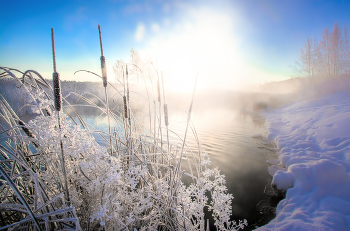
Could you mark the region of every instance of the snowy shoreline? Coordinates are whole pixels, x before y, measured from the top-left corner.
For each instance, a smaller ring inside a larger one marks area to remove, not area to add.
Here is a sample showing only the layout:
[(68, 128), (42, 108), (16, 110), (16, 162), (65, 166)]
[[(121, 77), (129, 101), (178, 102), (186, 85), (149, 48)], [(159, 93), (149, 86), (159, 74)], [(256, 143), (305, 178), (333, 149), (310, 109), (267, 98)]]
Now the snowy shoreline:
[(268, 160), (270, 164), (274, 163), (269, 170), (273, 177), (273, 183), (280, 189), (287, 190), (286, 198), (279, 203), (276, 210), (276, 217), (266, 225), (256, 230), (350, 230), (350, 100), (350, 92), (343, 91), (315, 97), (311, 100), (297, 102), (291, 105), (265, 113), (269, 141), (277, 146), (278, 160)]

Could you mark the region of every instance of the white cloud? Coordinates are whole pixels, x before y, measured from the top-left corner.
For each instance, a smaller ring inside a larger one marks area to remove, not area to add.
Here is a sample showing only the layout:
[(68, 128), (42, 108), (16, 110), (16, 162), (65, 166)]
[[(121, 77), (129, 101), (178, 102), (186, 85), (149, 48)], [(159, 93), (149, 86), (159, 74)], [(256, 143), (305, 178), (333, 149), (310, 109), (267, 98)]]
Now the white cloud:
[(137, 26), (135, 33), (135, 40), (138, 41), (142, 41), (144, 37), (145, 31), (145, 27), (143, 23), (139, 23)]

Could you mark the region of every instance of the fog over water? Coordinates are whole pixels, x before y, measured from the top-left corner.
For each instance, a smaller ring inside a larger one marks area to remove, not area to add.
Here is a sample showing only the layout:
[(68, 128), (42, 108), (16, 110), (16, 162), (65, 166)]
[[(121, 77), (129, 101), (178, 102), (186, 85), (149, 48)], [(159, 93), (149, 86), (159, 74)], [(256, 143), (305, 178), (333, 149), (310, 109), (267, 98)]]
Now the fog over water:
[[(214, 92), (199, 93), (195, 95), (191, 117), (191, 125), (194, 127), (203, 151), (207, 152), (212, 162), (211, 167), (218, 167), (225, 176), (228, 192), (232, 194), (234, 198), (232, 205), (233, 219), (237, 220), (242, 219), (247, 219), (250, 225), (258, 222), (263, 216), (257, 209), (257, 204), (262, 200), (268, 201), (269, 197), (263, 192), (270, 178), (268, 171), (268, 166), (266, 163), (268, 156), (274, 154), (269, 150), (262, 148), (262, 139), (251, 138), (253, 135), (265, 133), (264, 124), (264, 120), (258, 116), (259, 109), (256, 105), (260, 103), (267, 103), (271, 101), (271, 95), (264, 93), (230, 92)], [(184, 136), (191, 97), (190, 93), (176, 94), (167, 94), (166, 100), (169, 111), (169, 138), (171, 143), (181, 145), (181, 140)], [(148, 110), (148, 106), (134, 114), (138, 119), (144, 123), (146, 128), (149, 126)], [(186, 144), (196, 150), (197, 144), (195, 137), (191, 128), (189, 128), (186, 140)], [(95, 122), (99, 129), (104, 128), (107, 132), (107, 120), (100, 117)], [(166, 142), (166, 137), (165, 126), (163, 125), (163, 142)], [(186, 161), (182, 164), (182, 168), (188, 171)], [(140, 105), (140, 102), (134, 102), (135, 104)], [(162, 125), (164, 122), (164, 117), (162, 117)], [(158, 111), (158, 102), (156, 106)], [(99, 140), (103, 143), (103, 139)]]

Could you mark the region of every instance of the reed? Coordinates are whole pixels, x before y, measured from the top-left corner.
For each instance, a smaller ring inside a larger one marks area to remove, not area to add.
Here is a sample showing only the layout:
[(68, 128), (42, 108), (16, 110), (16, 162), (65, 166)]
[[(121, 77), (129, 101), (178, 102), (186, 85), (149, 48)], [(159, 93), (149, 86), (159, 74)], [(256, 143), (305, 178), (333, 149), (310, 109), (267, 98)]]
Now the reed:
[[(0, 188), (1, 201), (0, 205), (0, 220), (2, 226), (13, 229), (26, 226), (39, 229), (92, 230), (125, 230), (203, 230), (208, 229), (208, 222), (205, 218), (204, 207), (213, 212), (215, 224), (219, 230), (238, 230), (244, 226), (244, 222), (234, 223), (227, 218), (231, 215), (231, 205), (232, 195), (227, 195), (224, 178), (217, 169), (210, 169), (208, 156), (202, 149), (195, 131), (191, 124), (191, 114), (196, 85), (193, 90), (184, 137), (179, 137), (180, 145), (169, 143), (169, 114), (166, 102), (163, 75), (159, 76), (156, 68), (153, 76), (135, 65), (129, 64), (122, 66), (124, 79), (121, 84), (122, 90), (108, 82), (102, 46), (101, 31), (99, 26), (102, 77), (90, 71), (80, 70), (101, 77), (105, 91), (105, 101), (98, 99), (102, 104), (101, 107), (88, 98), (97, 97), (92, 94), (85, 96), (73, 92), (62, 98), (59, 76), (56, 69), (53, 28), (52, 33), (54, 67), (53, 87), (41, 80), (38, 73), (26, 72), (22, 81), (10, 70), (0, 67), (0, 77), (9, 76), (19, 81), (32, 99), (29, 104), (37, 109), (38, 115), (25, 124), (4, 100), (0, 100), (0, 115), (6, 122), (0, 126), (7, 140), (5, 145), (0, 144), (0, 165), (4, 183)], [(140, 129), (136, 129), (138, 123), (130, 102), (133, 98), (129, 86), (130, 72), (140, 69), (140, 75), (157, 93), (147, 91), (147, 97), (142, 97), (150, 118), (149, 125), (143, 124)], [(82, 107), (90, 107), (100, 114), (108, 117), (108, 131), (102, 131), (89, 124), (78, 111)], [(108, 93), (120, 96), (120, 110), (109, 108)], [(186, 141), (191, 127), (199, 148), (192, 152)], [(12, 187), (17, 187), (25, 202), (12, 200), (15, 191), (8, 191)], [(167, 149), (163, 150), (162, 120), (165, 124)], [(98, 144), (94, 134), (106, 141), (106, 145)], [(74, 103), (67, 100), (71, 95), (79, 99)], [(191, 183), (184, 184), (184, 176), (191, 178)], [(56, 113), (42, 113), (54, 108)], [(211, 202), (206, 195), (213, 194)], [(28, 80), (24, 81), (24, 77), (29, 76)]]
[(63, 145), (62, 136), (61, 131), (62, 133), (61, 124), (60, 113), (62, 106), (62, 101), (60, 81), (59, 74), (57, 73), (56, 64), (55, 45), (54, 34), (54, 30), (52, 27), (51, 30), (52, 45), (53, 59), (53, 66), (54, 71), (53, 75), (54, 93), (54, 97), (55, 107), (57, 114), (57, 119), (59, 130), (60, 136), (59, 141), (60, 143), (61, 157), (60, 161), (61, 165), (61, 170), (63, 174), (64, 180), (64, 188), (66, 200), (69, 205), (70, 203), (70, 199), (68, 185), (68, 180), (66, 172), (65, 161), (64, 149)]
[(112, 156), (113, 154), (113, 147), (111, 131), (110, 119), (109, 106), (108, 100), (107, 83), (107, 74), (105, 58), (103, 54), (103, 47), (101, 33), (101, 29), (99, 24), (98, 26), (100, 43), (101, 55), (100, 61), (101, 59), (101, 66), (102, 74), (103, 86), (105, 90), (106, 109), (107, 112), (108, 126), (110, 148), (110, 152)]
[[(58, 179), (57, 171), (61, 171), (59, 165), (56, 165), (55, 171), (52, 171), (52, 166), (48, 163), (48, 159), (43, 156), (45, 151), (44, 147), (40, 145), (42, 136), (37, 131), (30, 122), (26, 123), (18, 117), (6, 100), (1, 95), (0, 100), (1, 135), (0, 152), (1, 183), (0, 192), (1, 198), (0, 221), (2, 230), (13, 229), (11, 230), (32, 229), (40, 230), (51, 229), (69, 229), (80, 230), (79, 221), (77, 216), (73, 207), (67, 207), (67, 203), (61, 185), (61, 180)], [(41, 81), (41, 75), (34, 71), (28, 71), (23, 74), (22, 80), (6, 68), (0, 67), (6, 75), (3, 76), (14, 78), (19, 83), (23, 84), (21, 88), (24, 94), (27, 94), (30, 98), (31, 106), (37, 114), (39, 113), (39, 118), (48, 117), (52, 117), (39, 112), (48, 106), (44, 102), (50, 101), (51, 106), (54, 104), (52, 100), (53, 91), (49, 94), (44, 94), (41, 87), (45, 86), (50, 92), (51, 86), (45, 81)], [(39, 175), (41, 171), (51, 175), (51, 182), (54, 186), (50, 185)], [(27, 73), (32, 73), (38, 76), (40, 79), (35, 79), (32, 74)], [(53, 116), (56, 122), (57, 116)], [(28, 76), (28, 80), (23, 79)], [(39, 111), (36, 109), (42, 107)], [(59, 137), (57, 136), (56, 144)]]

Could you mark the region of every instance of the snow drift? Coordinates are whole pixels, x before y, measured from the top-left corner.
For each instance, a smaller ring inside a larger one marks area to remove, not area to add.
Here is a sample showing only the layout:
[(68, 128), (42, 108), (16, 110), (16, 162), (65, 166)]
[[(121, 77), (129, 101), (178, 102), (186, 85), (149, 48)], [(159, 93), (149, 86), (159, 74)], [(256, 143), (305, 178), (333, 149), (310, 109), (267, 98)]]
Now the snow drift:
[(279, 203), (276, 212), (276, 218), (266, 225), (256, 230), (350, 230), (350, 98), (350, 92), (343, 89), (349, 89), (349, 80), (343, 80), (335, 84), (323, 83), (312, 91), (307, 91), (308, 94), (313, 96), (313, 100), (302, 100), (286, 107), (265, 113), (268, 133), (268, 139), (277, 145), (278, 150), (278, 159), (274, 162), (283, 168), (274, 167), (273, 183), (279, 189), (287, 190), (286, 198)]

